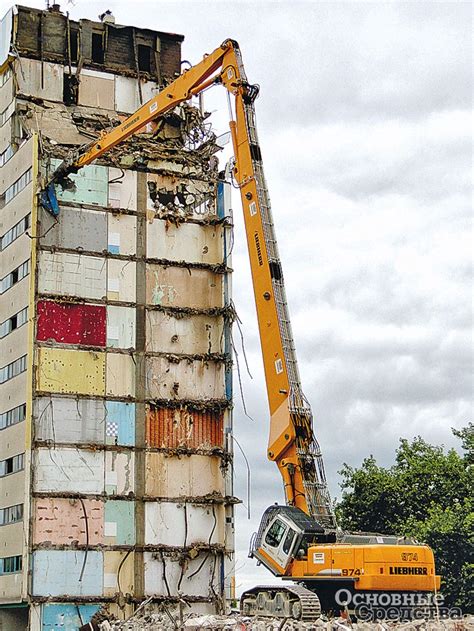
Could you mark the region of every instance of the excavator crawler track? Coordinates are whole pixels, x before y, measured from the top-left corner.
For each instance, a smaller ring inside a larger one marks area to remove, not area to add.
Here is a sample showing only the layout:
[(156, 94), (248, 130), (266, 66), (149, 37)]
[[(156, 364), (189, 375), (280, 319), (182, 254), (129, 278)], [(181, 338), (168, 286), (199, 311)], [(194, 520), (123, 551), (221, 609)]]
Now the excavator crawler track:
[(321, 614), (321, 606), (318, 596), (313, 592), (300, 585), (290, 585), (288, 586), (257, 586), (243, 593), (240, 602), (241, 614), (249, 616), (259, 616), (299, 620), (308, 622), (316, 620)]

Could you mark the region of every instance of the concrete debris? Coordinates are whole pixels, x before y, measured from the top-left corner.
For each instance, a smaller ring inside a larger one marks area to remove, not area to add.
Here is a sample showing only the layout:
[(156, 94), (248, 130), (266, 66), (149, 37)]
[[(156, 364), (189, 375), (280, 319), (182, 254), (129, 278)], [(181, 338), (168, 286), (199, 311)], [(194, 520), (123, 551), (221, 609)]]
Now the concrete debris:
[(470, 631), (474, 629), (474, 616), (468, 616), (462, 619), (418, 620), (410, 622), (395, 622), (391, 621), (369, 622), (362, 621), (352, 622), (342, 618), (328, 619), (324, 616), (312, 622), (285, 621), (281, 619), (263, 618), (250, 618), (236, 614), (228, 616), (208, 615), (186, 615), (181, 618), (178, 613), (166, 610), (162, 613), (150, 613), (142, 612), (125, 622), (111, 621), (105, 621), (98, 625), (97, 629), (101, 631), (152, 631), (178, 629), (185, 631), (196, 631), (200, 629), (207, 629), (229, 631), (306, 631), (322, 629), (326, 631), (387, 631), (391, 630), (416, 631)]

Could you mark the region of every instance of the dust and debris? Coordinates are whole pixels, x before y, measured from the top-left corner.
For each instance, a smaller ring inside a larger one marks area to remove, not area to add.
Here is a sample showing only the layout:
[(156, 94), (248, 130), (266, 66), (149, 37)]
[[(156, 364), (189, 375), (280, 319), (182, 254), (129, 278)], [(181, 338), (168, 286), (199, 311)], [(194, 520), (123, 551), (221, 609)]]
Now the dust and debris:
[(162, 612), (147, 612), (146, 608), (142, 610), (125, 622), (106, 620), (92, 627), (98, 631), (152, 631), (178, 629), (185, 631), (196, 631), (200, 629), (231, 631), (313, 631), (321, 630), (330, 631), (461, 631), (472, 631), (474, 627), (474, 616), (467, 616), (462, 619), (418, 620), (407, 622), (381, 621), (377, 622), (349, 621), (344, 618), (335, 618), (329, 619), (323, 616), (316, 620), (309, 622), (287, 621), (275, 618), (247, 617), (236, 614), (226, 616), (212, 615), (184, 615), (178, 611), (165, 607)]

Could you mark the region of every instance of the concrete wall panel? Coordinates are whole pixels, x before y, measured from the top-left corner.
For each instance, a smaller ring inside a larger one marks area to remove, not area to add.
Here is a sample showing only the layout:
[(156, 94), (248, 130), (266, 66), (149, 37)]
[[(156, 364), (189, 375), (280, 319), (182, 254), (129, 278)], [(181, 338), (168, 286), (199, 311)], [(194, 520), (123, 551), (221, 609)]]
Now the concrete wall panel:
[[(224, 530), (225, 520), (224, 507), (220, 505), (214, 505), (206, 506), (186, 504), (186, 510), (184, 505), (171, 502), (147, 502), (145, 506), (145, 543), (155, 545), (161, 544), (172, 546), (183, 546), (186, 537), (186, 545), (201, 543), (218, 543), (224, 541)], [(186, 520), (187, 522), (187, 534), (186, 531)]]
[[(64, 203), (71, 202), (78, 204), (87, 204), (101, 206), (107, 206), (108, 190), (108, 168), (100, 165), (89, 165), (80, 169), (78, 173), (70, 176), (75, 185), (75, 189), (62, 189), (59, 185), (56, 190), (59, 201)], [(59, 166), (59, 161), (52, 161), (53, 166)]]
[[(12, 101), (14, 97), (14, 76), (12, 72), (9, 78), (0, 89), (0, 111), (4, 111)], [(4, 148), (0, 143), (0, 150), (1, 152)]]
[(148, 81), (141, 81), (142, 103), (140, 102), (140, 97), (137, 79), (135, 78), (116, 75), (115, 80), (115, 109), (120, 112), (132, 114), (143, 102), (145, 103), (155, 95), (157, 86), (156, 82)]
[(146, 479), (145, 484), (146, 494), (151, 496), (172, 498), (183, 497), (197, 497), (215, 493), (224, 494), (224, 478), (220, 469), (221, 459), (216, 457), (198, 455), (184, 456), (172, 456), (162, 453), (153, 452), (146, 454)]
[(128, 445), (133, 446), (135, 443), (135, 404), (115, 401), (106, 401), (106, 442), (109, 444)]
[(134, 453), (129, 451), (121, 453), (114, 451), (107, 451), (105, 461), (105, 490), (108, 495), (125, 495), (134, 491)]
[(147, 397), (153, 399), (216, 399), (225, 397), (224, 366), (221, 362), (183, 360), (178, 363), (172, 362), (166, 357), (148, 357), (146, 361), (146, 383)]
[(64, 70), (63, 66), (55, 63), (43, 62), (36, 60), (23, 57), (15, 62), (16, 77), (18, 82), (18, 91), (22, 94), (46, 99), (50, 101), (57, 101), (61, 102), (63, 99), (63, 76)]
[(224, 321), (222, 317), (203, 315), (196, 315), (176, 318), (171, 314), (153, 310), (148, 310), (146, 316), (146, 350), (150, 352), (160, 352), (176, 354), (195, 354), (222, 353), (224, 345)]
[(152, 223), (147, 224), (147, 257), (166, 260), (218, 264), (223, 263), (223, 255), (222, 226), (192, 224), (194, 223), (182, 223), (177, 226), (156, 218)]
[(133, 501), (121, 500), (107, 500), (105, 504), (105, 521), (104, 525), (105, 543), (109, 545), (133, 545), (135, 542), (135, 504)]
[(37, 389), (41, 391), (72, 394), (105, 395), (105, 353), (93, 351), (86, 351), (70, 350), (43, 347), (37, 349)]
[(59, 628), (62, 631), (75, 631), (84, 624), (87, 624), (95, 613), (100, 609), (100, 605), (88, 604), (46, 603), (41, 606), (41, 618), (42, 622), (41, 631), (57, 631)]
[(148, 445), (152, 447), (175, 449), (179, 447), (184, 447), (198, 449), (208, 449), (214, 447), (223, 447), (223, 412), (210, 410), (201, 412), (184, 408), (156, 408), (150, 405), (146, 417), (146, 440)]
[(182, 214), (195, 219), (207, 219), (212, 216), (216, 216), (216, 205), (215, 200), (216, 192), (214, 183), (185, 177), (182, 176), (197, 172), (190, 163), (184, 166), (176, 162), (159, 160), (153, 166), (170, 171), (175, 171), (177, 175), (165, 175), (154, 173), (147, 173), (147, 182), (153, 183), (151, 187), (155, 186), (155, 201), (150, 194), (150, 186), (148, 193), (147, 206), (148, 210), (166, 213), (168, 205)]
[[(119, 592), (119, 587), (123, 594), (134, 592), (134, 553), (128, 554), (124, 551), (106, 551), (104, 554), (104, 596), (112, 596)], [(117, 577), (120, 568), (120, 586)]]
[(135, 348), (136, 322), (136, 312), (134, 308), (108, 305), (107, 308), (107, 346), (115, 348), (119, 348), (126, 349)]
[(123, 354), (111, 353), (107, 353), (106, 370), (106, 394), (110, 396), (118, 396), (123, 397), (134, 396), (135, 392), (135, 364), (132, 356)]
[(78, 105), (114, 110), (114, 102), (115, 82), (113, 77), (104, 73), (100, 73), (102, 76), (91, 75), (95, 71), (83, 70), (81, 74), (81, 79), (79, 84)]
[(46, 440), (54, 442), (75, 444), (80, 443), (89, 443), (104, 444), (106, 421), (109, 415), (106, 405), (103, 400), (67, 398), (61, 397), (40, 397), (35, 399), (34, 405), (35, 427), (35, 438), (39, 440)]
[(105, 259), (69, 253), (53, 253), (44, 251), (39, 253), (38, 274), (38, 289), (39, 293), (73, 296), (91, 299), (103, 299), (106, 294), (106, 268)]
[(90, 210), (61, 206), (58, 222), (48, 211), (40, 208), (40, 234), (44, 235), (40, 240), (40, 245), (54, 246), (60, 248), (72, 249), (81, 248), (85, 251), (101, 253), (107, 249), (107, 218), (106, 213)]
[(206, 270), (181, 267), (166, 267), (154, 264), (148, 264), (146, 274), (146, 299), (148, 304), (175, 307), (185, 307), (203, 309), (223, 306), (223, 276)]
[(130, 215), (120, 214), (109, 214), (108, 219), (108, 251), (113, 254), (130, 255), (134, 255), (136, 251), (136, 217)]
[(77, 449), (61, 448), (50, 449), (46, 448), (38, 448), (34, 457), (34, 489), (38, 492), (71, 492), (101, 494), (104, 489), (104, 453)]
[(114, 300), (128, 302), (135, 302), (136, 298), (136, 263), (129, 261), (125, 261), (109, 259), (107, 267), (107, 296), (110, 300)]
[(82, 581), (79, 580), (84, 560), (85, 551), (75, 550), (36, 550), (32, 556), (33, 575), (32, 592), (34, 596), (99, 596), (103, 594), (103, 553), (98, 551), (88, 551)]
[[(113, 208), (119, 208), (133, 210), (137, 210), (137, 175), (135, 171), (129, 170), (121, 171), (123, 170), (110, 167), (109, 172), (108, 199), (108, 205)], [(116, 79), (120, 78), (117, 75)]]
[[(144, 556), (145, 562), (145, 596), (157, 595), (167, 597), (169, 588), (171, 594), (177, 594), (179, 590), (184, 596), (203, 596), (208, 597), (220, 592), (219, 581), (221, 573), (220, 567), (222, 562), (222, 558), (211, 555), (205, 560), (206, 552), (201, 551), (195, 559), (187, 561), (183, 568), (176, 559), (168, 556), (161, 557), (156, 554), (145, 552)], [(193, 604), (193, 613), (195, 608)]]
[(105, 346), (106, 340), (106, 306), (99, 305), (60, 303), (52, 301), (40, 300), (37, 304), (37, 341), (53, 341), (66, 344), (98, 346)]
[(54, 545), (71, 545), (74, 541), (81, 545), (98, 545), (104, 543), (104, 505), (103, 501), (86, 499), (82, 500), (87, 518), (88, 532), (87, 536), (83, 506), (80, 500), (74, 500), (58, 498), (37, 498), (35, 501), (33, 521), (33, 543), (37, 545), (42, 543), (49, 542)]

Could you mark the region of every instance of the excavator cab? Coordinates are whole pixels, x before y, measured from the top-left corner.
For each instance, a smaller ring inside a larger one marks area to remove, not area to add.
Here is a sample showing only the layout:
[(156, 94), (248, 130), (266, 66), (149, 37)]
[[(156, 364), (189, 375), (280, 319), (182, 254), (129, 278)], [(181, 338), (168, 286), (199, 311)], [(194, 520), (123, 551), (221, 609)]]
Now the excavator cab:
[(302, 558), (306, 556), (309, 545), (322, 542), (335, 541), (335, 533), (327, 533), (321, 525), (298, 508), (289, 506), (271, 505), (263, 514), (258, 532), (252, 538), (248, 557), (253, 557), (263, 564), (276, 576), (284, 576), (291, 562), (296, 558)]

